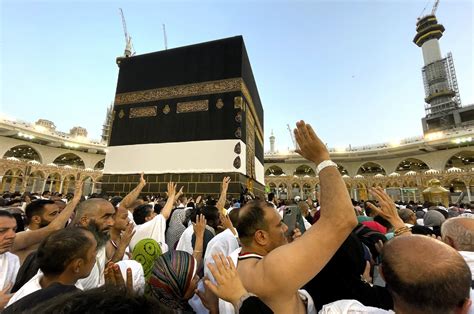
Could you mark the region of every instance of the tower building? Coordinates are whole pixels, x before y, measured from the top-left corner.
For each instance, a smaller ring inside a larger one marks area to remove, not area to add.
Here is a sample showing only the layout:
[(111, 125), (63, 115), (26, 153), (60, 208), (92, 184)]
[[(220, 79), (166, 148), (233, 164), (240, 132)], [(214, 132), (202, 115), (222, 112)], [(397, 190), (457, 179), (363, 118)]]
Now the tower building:
[(439, 23), (434, 13), (435, 13), (438, 2), (437, 0), (431, 13), (419, 19), (416, 25), (416, 34), (413, 41), (416, 45), (422, 48), (424, 64), (422, 72), (425, 94), (425, 116), (422, 120), (424, 134), (425, 133), (459, 127), (474, 122), (474, 109), (471, 105), (462, 109), (461, 102), (454, 64), (452, 54), (448, 53), (446, 57), (442, 58), (439, 40), (443, 35), (445, 29), (443, 25)]

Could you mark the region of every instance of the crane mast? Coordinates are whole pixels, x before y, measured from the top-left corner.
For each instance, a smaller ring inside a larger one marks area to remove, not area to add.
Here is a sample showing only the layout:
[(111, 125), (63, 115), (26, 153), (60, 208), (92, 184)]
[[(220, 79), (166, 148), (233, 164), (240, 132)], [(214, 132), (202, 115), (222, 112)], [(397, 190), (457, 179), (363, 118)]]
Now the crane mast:
[(120, 7), (119, 9), (122, 21), (123, 28), (125, 39), (125, 44), (124, 57), (129, 57), (135, 54), (132, 43), (131, 38), (131, 37), (128, 33), (125, 18), (123, 12), (123, 11)]

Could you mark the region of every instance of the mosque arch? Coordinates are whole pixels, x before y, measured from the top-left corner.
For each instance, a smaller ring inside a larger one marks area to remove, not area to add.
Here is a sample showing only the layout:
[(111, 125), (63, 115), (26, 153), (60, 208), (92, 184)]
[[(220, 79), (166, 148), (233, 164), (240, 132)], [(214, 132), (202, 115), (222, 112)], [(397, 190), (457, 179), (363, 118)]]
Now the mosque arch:
[(50, 191), (51, 193), (56, 192), (60, 192), (62, 176), (58, 173), (56, 172), (54, 173), (49, 174), (46, 180), (43, 191)]
[(404, 173), (410, 171), (423, 172), (430, 169), (430, 167), (423, 161), (419, 159), (415, 158), (406, 158), (400, 162), (396, 168), (396, 171), (399, 172)]
[(336, 163), (337, 164), (337, 168), (341, 175), (349, 175), (349, 174), (345, 167), (340, 164)]
[(288, 187), (286, 183), (282, 182), (279, 185), (278, 183), (277, 192), (278, 192), (277, 194), (280, 199), (288, 199)]
[(21, 169), (15, 168), (14, 169), (10, 169), (6, 171), (2, 178), (1, 187), (1, 192), (15, 192), (20, 191), (23, 184), (23, 172)]
[(445, 166), (445, 170), (446, 170), (453, 167), (467, 170), (471, 170), (474, 166), (474, 151), (470, 150), (466, 151), (462, 151), (457, 153), (453, 155), (446, 161)]
[(85, 168), (85, 164), (82, 158), (77, 155), (73, 153), (65, 153), (55, 158), (53, 162), (55, 165), (62, 166), (67, 166), (79, 168), (83, 169)]
[(90, 195), (96, 192), (94, 190), (95, 188), (95, 183), (92, 177), (90, 176), (88, 176), (83, 179), (83, 195)]
[(44, 182), (46, 177), (46, 175), (43, 171), (39, 170), (35, 170), (37, 171), (34, 171), (29, 174), (27, 183), (26, 188), (26, 192), (36, 193), (40, 193)]
[(386, 171), (385, 170), (380, 164), (373, 162), (367, 162), (363, 164), (358, 168), (357, 175), (364, 175), (362, 176), (370, 175), (374, 175), (379, 174), (386, 175)]
[(6, 158), (13, 157), (23, 161), (31, 161), (33, 160), (42, 163), (42, 158), (39, 152), (31, 146), (21, 144), (23, 145), (18, 145), (10, 148), (3, 156), (3, 158)]
[(302, 177), (307, 176), (316, 176), (314, 169), (307, 165), (299, 165), (295, 170), (293, 174), (294, 175)]
[(105, 159), (103, 159), (99, 161), (95, 164), (94, 169), (95, 170), (103, 170), (105, 166)]
[(457, 178), (453, 178), (449, 183), (449, 186), (447, 186), (451, 193), (459, 193), (466, 192), (467, 190), (466, 184), (461, 180)]
[(283, 174), (285, 174), (284, 173), (281, 167), (275, 165), (271, 165), (267, 170), (266, 169), (265, 176), (275, 175), (273, 176), (279, 176)]

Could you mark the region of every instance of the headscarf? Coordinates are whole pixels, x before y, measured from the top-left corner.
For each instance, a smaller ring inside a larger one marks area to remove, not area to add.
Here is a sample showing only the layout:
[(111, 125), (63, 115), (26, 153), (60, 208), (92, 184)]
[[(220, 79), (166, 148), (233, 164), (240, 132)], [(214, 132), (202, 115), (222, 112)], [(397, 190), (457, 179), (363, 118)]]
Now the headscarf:
[(186, 252), (182, 251), (168, 251), (162, 255), (156, 260), (150, 277), (148, 280), (148, 290), (149, 295), (170, 308), (181, 310), (186, 310), (190, 308), (184, 297), (186, 292), (189, 287), (196, 272), (196, 262), (193, 256)]
[(169, 225), (166, 231), (166, 243), (170, 250), (174, 249), (181, 236), (187, 227), (184, 223), (186, 219), (186, 208), (178, 208), (172, 212)]
[(155, 261), (162, 253), (162, 251), (158, 243), (153, 239), (147, 238), (139, 241), (134, 247), (132, 254), (132, 258), (141, 264), (143, 268), (145, 279), (146, 281), (150, 277)]

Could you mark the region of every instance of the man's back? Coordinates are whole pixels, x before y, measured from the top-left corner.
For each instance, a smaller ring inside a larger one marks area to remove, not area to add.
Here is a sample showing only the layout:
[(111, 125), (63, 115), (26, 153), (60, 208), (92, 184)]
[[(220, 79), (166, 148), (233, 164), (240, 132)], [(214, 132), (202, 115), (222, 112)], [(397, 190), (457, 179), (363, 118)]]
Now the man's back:
[(306, 306), (298, 293), (291, 296), (284, 294), (280, 294), (276, 289), (269, 295), (263, 295), (258, 293), (261, 291), (267, 293), (269, 289), (265, 282), (257, 279), (262, 270), (262, 260), (258, 258), (247, 258), (239, 260), (237, 269), (245, 288), (255, 294), (276, 313), (307, 313), (307, 309)]

